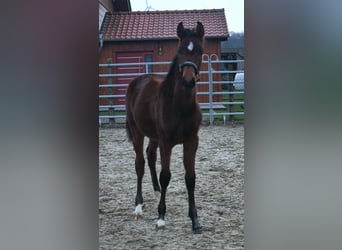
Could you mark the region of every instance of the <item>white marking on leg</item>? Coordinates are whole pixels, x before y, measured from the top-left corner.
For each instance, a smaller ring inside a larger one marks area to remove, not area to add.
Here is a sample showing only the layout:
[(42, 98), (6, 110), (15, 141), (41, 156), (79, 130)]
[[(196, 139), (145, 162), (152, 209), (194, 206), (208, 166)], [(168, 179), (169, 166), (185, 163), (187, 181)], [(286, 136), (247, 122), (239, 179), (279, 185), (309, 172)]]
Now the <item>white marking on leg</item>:
[(156, 224), (157, 228), (165, 227), (165, 221), (162, 219), (158, 219), (157, 223)]
[(142, 216), (142, 204), (138, 204), (135, 209), (134, 214), (138, 219), (138, 216)]

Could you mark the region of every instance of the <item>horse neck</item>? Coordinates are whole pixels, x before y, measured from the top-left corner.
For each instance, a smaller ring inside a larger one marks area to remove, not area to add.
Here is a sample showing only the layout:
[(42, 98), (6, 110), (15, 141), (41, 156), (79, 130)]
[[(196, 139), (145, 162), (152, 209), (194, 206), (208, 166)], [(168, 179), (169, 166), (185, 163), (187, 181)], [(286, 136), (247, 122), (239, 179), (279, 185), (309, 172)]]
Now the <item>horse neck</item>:
[(176, 83), (180, 77), (180, 74), (178, 66), (178, 61), (177, 56), (175, 56), (172, 63), (168, 73), (165, 79), (162, 84), (161, 91), (165, 92), (162, 94), (168, 95), (173, 94)]
[(168, 73), (161, 87), (161, 94), (165, 101), (172, 104), (172, 110), (175, 112), (187, 112), (191, 111), (194, 107), (196, 102), (196, 86), (191, 90), (182, 88), (182, 80), (177, 59), (177, 55), (173, 60), (172, 64)]

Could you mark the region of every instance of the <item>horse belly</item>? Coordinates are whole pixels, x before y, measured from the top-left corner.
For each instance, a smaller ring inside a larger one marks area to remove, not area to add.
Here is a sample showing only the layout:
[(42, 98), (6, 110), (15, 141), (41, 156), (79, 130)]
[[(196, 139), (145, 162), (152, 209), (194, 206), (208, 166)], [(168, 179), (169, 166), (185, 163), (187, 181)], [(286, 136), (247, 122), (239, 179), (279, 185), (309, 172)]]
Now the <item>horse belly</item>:
[(152, 139), (158, 139), (157, 132), (156, 134), (156, 129), (154, 123), (148, 120), (144, 119), (139, 119), (141, 120), (136, 121), (136, 123), (138, 127), (142, 134), (143, 134), (148, 137)]
[(155, 121), (154, 122), (156, 100), (159, 88), (160, 83), (160, 79), (153, 77), (150, 75), (146, 75), (139, 77), (139, 83), (135, 87), (136, 94), (134, 102), (133, 115), (135, 123), (141, 133), (150, 138), (157, 139), (157, 135)]
[(148, 137), (153, 139), (157, 139), (157, 135), (155, 123), (153, 119), (153, 109), (152, 111), (148, 104), (143, 104), (145, 105), (137, 105), (137, 106), (134, 113), (134, 118), (135, 122), (141, 133)]

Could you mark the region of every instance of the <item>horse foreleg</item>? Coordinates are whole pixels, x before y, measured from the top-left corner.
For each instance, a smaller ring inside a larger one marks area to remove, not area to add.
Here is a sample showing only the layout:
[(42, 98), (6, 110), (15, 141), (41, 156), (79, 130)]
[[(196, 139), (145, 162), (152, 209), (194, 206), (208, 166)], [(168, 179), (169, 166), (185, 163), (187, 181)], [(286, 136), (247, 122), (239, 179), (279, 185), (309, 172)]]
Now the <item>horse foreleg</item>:
[(194, 233), (201, 233), (202, 226), (200, 225), (197, 214), (197, 210), (195, 206), (194, 192), (195, 186), (195, 182), (196, 176), (195, 174), (191, 176), (187, 176), (186, 174), (185, 179), (186, 185), (188, 192), (189, 210), (188, 214), (191, 219), (192, 223), (192, 228)]
[(194, 195), (196, 175), (195, 172), (195, 157), (198, 145), (198, 139), (197, 135), (190, 140), (185, 143), (184, 142), (183, 149), (184, 153), (183, 157), (183, 161), (185, 169), (185, 181), (188, 193), (188, 196), (189, 210), (188, 214), (191, 219), (192, 223), (192, 228), (194, 233), (201, 233), (201, 229), (202, 227), (199, 222), (197, 214), (197, 210), (195, 204), (195, 199)]
[(162, 169), (160, 173), (159, 180), (161, 188), (161, 195), (159, 204), (158, 209), (158, 214), (159, 214), (157, 223), (156, 225), (157, 229), (165, 226), (165, 219), (166, 207), (165, 200), (166, 192), (169, 182), (171, 178), (171, 174), (169, 166), (170, 165), (171, 147), (171, 146), (164, 143), (161, 143), (160, 148), (161, 161)]

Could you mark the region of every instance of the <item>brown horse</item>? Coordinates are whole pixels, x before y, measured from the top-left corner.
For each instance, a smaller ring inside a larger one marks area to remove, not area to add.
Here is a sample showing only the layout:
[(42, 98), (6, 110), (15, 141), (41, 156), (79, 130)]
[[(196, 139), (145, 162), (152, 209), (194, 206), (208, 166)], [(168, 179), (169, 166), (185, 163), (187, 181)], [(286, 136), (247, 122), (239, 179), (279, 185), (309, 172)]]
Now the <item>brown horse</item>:
[[(136, 155), (135, 162), (135, 168), (137, 176), (137, 190), (135, 203), (136, 207), (134, 212), (137, 217), (141, 215), (143, 202), (142, 191), (142, 180), (144, 173), (144, 167), (143, 144), (145, 136), (149, 137), (149, 143), (146, 152), (154, 189), (161, 192), (158, 209), (159, 216), (156, 227), (160, 228), (165, 226), (164, 216), (166, 212), (165, 195), (171, 177), (170, 168), (170, 160), (172, 148), (178, 144), (183, 144), (183, 160), (185, 171), (185, 181), (188, 193), (189, 215), (192, 221), (192, 228), (195, 233), (201, 233), (201, 226), (198, 220), (194, 197), (195, 181), (195, 157), (198, 146), (198, 132), (202, 117), (199, 106), (196, 100), (196, 83), (199, 79), (199, 70), (202, 62), (204, 31), (202, 23), (198, 22), (195, 29), (185, 29), (181, 21), (177, 28), (177, 34), (179, 38), (179, 47), (168, 73), (165, 79), (151, 75), (142, 75), (133, 80), (128, 87), (126, 97), (126, 109), (127, 113), (126, 126), (128, 137), (132, 141)], [(161, 160), (161, 170), (159, 178), (159, 186), (156, 173), (156, 151), (159, 145)]]

